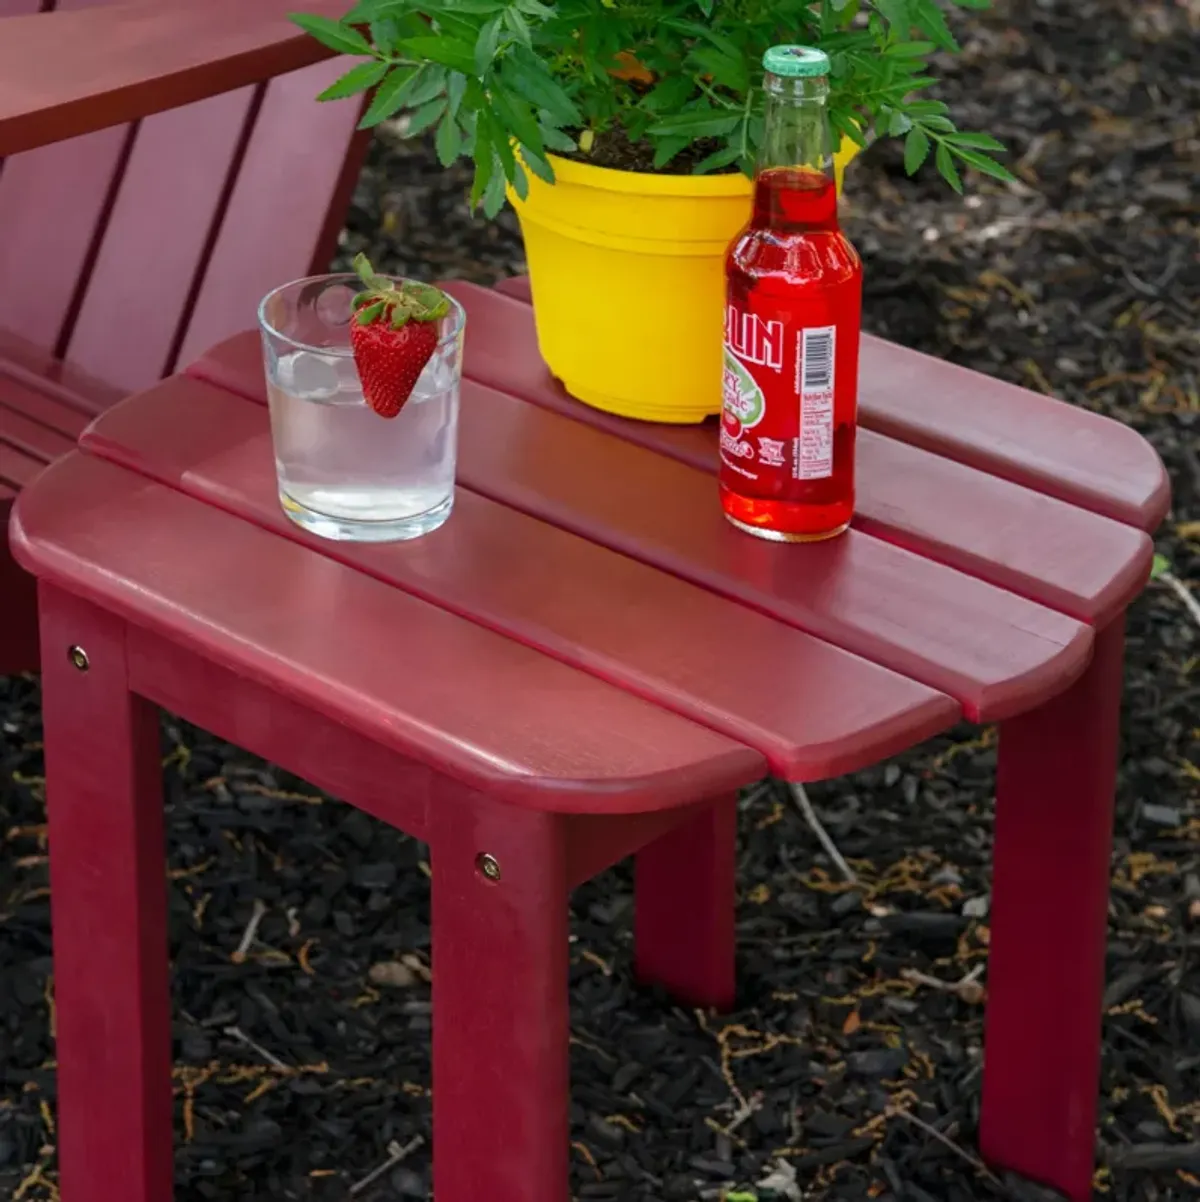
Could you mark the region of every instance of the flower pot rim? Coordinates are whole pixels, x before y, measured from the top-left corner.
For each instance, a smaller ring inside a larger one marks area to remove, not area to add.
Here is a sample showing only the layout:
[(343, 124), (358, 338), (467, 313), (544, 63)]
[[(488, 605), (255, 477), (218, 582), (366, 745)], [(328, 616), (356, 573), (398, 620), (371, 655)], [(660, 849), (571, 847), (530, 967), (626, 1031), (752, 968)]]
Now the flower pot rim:
[(738, 197), (748, 195), (753, 183), (740, 172), (704, 175), (639, 172), (602, 167), (548, 153), (547, 157), (554, 170), (556, 182), (585, 186), (607, 191), (652, 196)]

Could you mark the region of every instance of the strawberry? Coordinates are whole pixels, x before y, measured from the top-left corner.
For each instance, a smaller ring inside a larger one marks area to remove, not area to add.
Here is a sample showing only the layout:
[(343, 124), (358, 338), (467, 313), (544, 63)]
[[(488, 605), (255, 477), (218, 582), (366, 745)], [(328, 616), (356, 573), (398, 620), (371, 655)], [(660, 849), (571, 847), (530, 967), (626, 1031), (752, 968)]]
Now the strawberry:
[(382, 417), (393, 418), (401, 411), (438, 344), (440, 332), (440, 320), (450, 309), (449, 299), (436, 287), (406, 281), (398, 284), (376, 275), (365, 255), (359, 254), (353, 265), (365, 287), (354, 299), (354, 316), (351, 328), (351, 343), (366, 402)]

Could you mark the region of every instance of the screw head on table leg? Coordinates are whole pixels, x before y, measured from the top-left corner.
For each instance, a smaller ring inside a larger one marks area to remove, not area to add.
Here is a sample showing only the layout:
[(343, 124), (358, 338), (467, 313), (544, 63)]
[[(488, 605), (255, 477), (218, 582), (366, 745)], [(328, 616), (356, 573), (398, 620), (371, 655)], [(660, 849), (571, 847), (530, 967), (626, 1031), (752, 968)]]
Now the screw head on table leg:
[(477, 870), (490, 881), (497, 882), (501, 879), (501, 869), (498, 860), (489, 853), (480, 853), (476, 859)]
[(82, 672), (88, 671), (90, 664), (89, 658), (85, 650), (80, 645), (72, 645), (68, 650), (68, 657), (70, 662), (76, 669)]

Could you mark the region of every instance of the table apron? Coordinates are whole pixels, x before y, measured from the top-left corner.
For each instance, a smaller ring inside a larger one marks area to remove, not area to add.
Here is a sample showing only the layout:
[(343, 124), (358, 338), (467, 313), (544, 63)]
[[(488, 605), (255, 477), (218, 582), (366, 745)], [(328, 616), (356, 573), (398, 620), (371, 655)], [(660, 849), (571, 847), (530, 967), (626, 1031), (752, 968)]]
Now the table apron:
[(418, 839), (428, 840), (429, 804), (437, 772), (269, 688), (131, 623), (127, 628), (128, 686), (131, 691), (221, 738), (284, 768), (333, 796), (344, 800)]
[[(280, 694), (138, 626), (127, 625), (128, 686), (134, 693), (311, 783), (315, 788), (343, 800), (422, 841), (430, 842), (430, 806), (471, 802), (481, 791), (438, 772)], [(715, 801), (707, 799), (685, 806), (641, 813), (557, 814), (565, 844), (568, 887), (573, 888), (689, 821)]]

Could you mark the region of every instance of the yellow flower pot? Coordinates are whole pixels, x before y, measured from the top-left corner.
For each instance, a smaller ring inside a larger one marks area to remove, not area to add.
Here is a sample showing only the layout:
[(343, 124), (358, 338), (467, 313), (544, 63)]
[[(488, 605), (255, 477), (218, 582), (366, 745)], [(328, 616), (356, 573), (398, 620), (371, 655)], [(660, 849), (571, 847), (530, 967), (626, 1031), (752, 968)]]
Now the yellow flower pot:
[[(510, 196), (520, 219), (528, 263), (540, 351), (549, 368), (571, 395), (597, 408), (623, 416), (658, 422), (695, 423), (720, 412), (725, 251), (748, 217), (752, 185), (743, 175), (668, 175), (622, 172), (551, 156), (557, 182), (551, 186), (530, 174), (527, 200)], [(845, 140), (834, 161), (839, 191), (844, 168), (859, 148)]]

